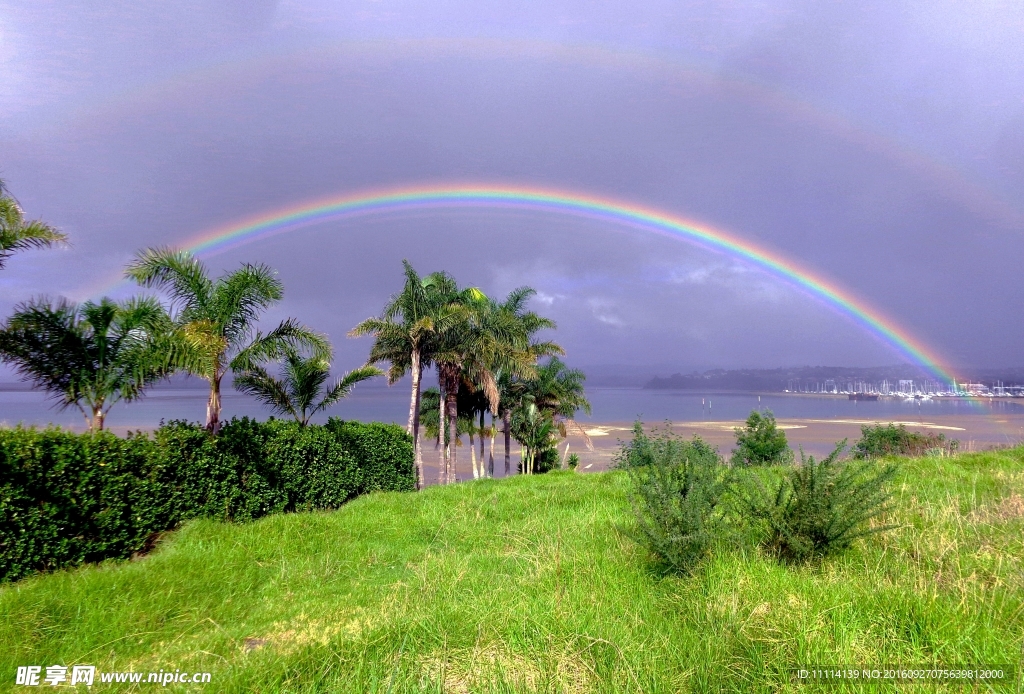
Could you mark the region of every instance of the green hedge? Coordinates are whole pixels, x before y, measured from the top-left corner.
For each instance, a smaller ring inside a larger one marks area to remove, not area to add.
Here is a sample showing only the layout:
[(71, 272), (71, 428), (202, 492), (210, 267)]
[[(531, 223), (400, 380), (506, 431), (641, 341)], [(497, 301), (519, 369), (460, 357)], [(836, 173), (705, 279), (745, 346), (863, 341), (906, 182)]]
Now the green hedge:
[(138, 433), (121, 438), (108, 432), (78, 434), (55, 428), (40, 430), (32, 428), (0, 429), (0, 581), (15, 580), (30, 573), (110, 558), (126, 558), (149, 547), (157, 535), (191, 518), (202, 516), (245, 522), (273, 513), (334, 508), (367, 491), (415, 489), (412, 440), (399, 426), (330, 420), (327, 425), (300, 427), (293, 422), (274, 420), (262, 423), (245, 418), (229, 421), (215, 439), (198, 425), (177, 421), (161, 426), (153, 435)]

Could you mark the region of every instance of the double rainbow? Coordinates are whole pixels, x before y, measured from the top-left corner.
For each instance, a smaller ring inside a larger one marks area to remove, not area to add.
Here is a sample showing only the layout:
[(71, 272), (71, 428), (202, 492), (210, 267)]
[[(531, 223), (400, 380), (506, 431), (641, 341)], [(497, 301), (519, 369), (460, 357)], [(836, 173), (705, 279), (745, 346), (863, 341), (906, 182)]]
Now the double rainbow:
[(778, 255), (712, 227), (652, 209), (608, 199), (550, 189), (479, 185), (439, 185), (395, 189), (349, 194), (303, 203), (269, 212), (210, 230), (186, 242), (185, 247), (196, 254), (211, 255), (261, 239), (329, 221), (406, 209), (442, 208), (506, 208), (566, 214), (596, 219), (675, 237), (746, 261), (819, 298), (892, 347), (905, 358), (922, 367), (939, 381), (949, 383), (954, 377), (940, 366), (940, 360), (926, 347), (877, 311), (824, 279)]

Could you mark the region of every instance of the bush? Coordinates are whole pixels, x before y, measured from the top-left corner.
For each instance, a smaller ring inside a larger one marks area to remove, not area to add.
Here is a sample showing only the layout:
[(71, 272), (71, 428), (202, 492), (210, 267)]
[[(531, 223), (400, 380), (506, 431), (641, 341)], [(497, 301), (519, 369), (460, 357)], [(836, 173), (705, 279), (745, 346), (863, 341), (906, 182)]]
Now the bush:
[(785, 561), (798, 562), (828, 555), (846, 548), (856, 539), (887, 530), (894, 526), (869, 527), (869, 521), (887, 511), (887, 502), (891, 496), (885, 487), (897, 472), (896, 465), (891, 465), (879, 470), (869, 464), (839, 461), (838, 457), (846, 446), (843, 440), (831, 454), (819, 462), (801, 453), (801, 464), (788, 470), (776, 489), (770, 490), (757, 476), (748, 478), (747, 493), (742, 502), (752, 519), (763, 521), (769, 530), (762, 545)]
[(567, 463), (568, 469), (572, 470), (576, 470), (580, 463), (580, 459), (579, 455), (575, 453), (571, 453), (567, 459)]
[(532, 472), (535, 474), (542, 474), (559, 468), (561, 459), (556, 447), (547, 447), (537, 452), (534, 461)]
[(751, 412), (747, 419), (745, 428), (735, 428), (737, 447), (732, 454), (732, 464), (738, 466), (752, 466), (771, 465), (791, 462), (793, 458), (792, 452), (789, 448), (784, 431), (777, 428), (774, 416), (769, 409), (762, 413), (756, 410)]
[(414, 491), (416, 478), (412, 440), (402, 427), (392, 424), (372, 423), (366, 424), (355, 421), (345, 421), (331, 417), (325, 427), (357, 458), (362, 476), (357, 493), (365, 493), (373, 491)]
[(708, 552), (720, 533), (723, 521), (721, 503), (728, 487), (726, 472), (716, 451), (701, 440), (685, 441), (666, 431), (653, 437), (647, 437), (638, 423), (635, 429), (637, 435), (626, 449), (635, 455), (634, 465), (627, 465), (631, 483), (630, 500), (636, 524), (625, 533), (650, 551), (669, 568), (686, 574)]
[(954, 454), (960, 445), (958, 440), (946, 440), (944, 435), (931, 433), (925, 434), (908, 431), (903, 424), (897, 426), (891, 423), (887, 425), (865, 425), (861, 427), (862, 436), (852, 448), (853, 456), (858, 459), (867, 459), (888, 456), (909, 456), (914, 457), (932, 454)]
[(415, 488), (411, 439), (398, 426), (336, 421), (332, 426), (301, 427), (293, 422), (272, 420), (263, 424), (246, 418), (228, 421), (215, 439), (200, 426), (178, 421), (163, 425), (151, 436), (137, 432), (122, 439), (108, 432), (77, 434), (59, 429), (0, 429), (0, 580), (14, 580), (34, 571), (54, 569), (109, 558), (125, 558), (148, 548), (159, 533), (173, 528), (185, 520), (201, 516), (243, 522), (278, 512), (336, 508), (356, 495), (375, 490), (409, 490)]
[(637, 421), (633, 425), (631, 441), (620, 443), (619, 451), (613, 456), (613, 467), (629, 469), (639, 467), (645, 467), (653, 464), (663, 448), (671, 448), (674, 456), (678, 457), (692, 454), (703, 459), (714, 460), (718, 465), (722, 461), (716, 449), (696, 435), (688, 441), (671, 434), (671, 424), (666, 421), (664, 429), (654, 431), (653, 438), (645, 433), (641, 422)]

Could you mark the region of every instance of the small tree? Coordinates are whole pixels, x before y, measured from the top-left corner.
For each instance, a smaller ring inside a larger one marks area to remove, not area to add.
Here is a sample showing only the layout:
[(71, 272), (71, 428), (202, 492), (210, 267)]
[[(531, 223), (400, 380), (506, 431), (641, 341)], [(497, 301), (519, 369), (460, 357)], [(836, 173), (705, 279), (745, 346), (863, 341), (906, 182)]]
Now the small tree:
[(769, 527), (763, 545), (783, 560), (800, 562), (834, 553), (848, 547), (856, 539), (887, 530), (896, 526), (869, 526), (870, 520), (886, 512), (890, 495), (886, 487), (898, 471), (894, 464), (879, 470), (866, 463), (842, 462), (837, 459), (847, 443), (844, 439), (829, 456), (819, 462), (801, 453), (801, 465), (791, 468), (775, 489), (770, 489), (757, 477), (752, 475), (747, 482), (747, 491), (741, 502), (752, 518), (762, 521)]
[(747, 418), (745, 427), (735, 429), (737, 448), (733, 451), (732, 464), (738, 466), (749, 466), (770, 465), (791, 462), (793, 457), (792, 451), (789, 449), (785, 433), (777, 427), (774, 416), (769, 409), (762, 413), (755, 410)]
[(513, 412), (511, 421), (513, 436), (521, 443), (523, 452), (522, 474), (531, 474), (547, 472), (557, 464), (558, 454), (555, 447), (558, 430), (551, 413), (541, 410), (533, 401), (528, 401)]
[(275, 412), (292, 416), (301, 426), (306, 426), (315, 414), (335, 404), (349, 394), (356, 383), (385, 374), (381, 370), (371, 366), (365, 366), (349, 372), (325, 389), (330, 370), (330, 361), (317, 355), (305, 357), (292, 347), (285, 347), (281, 379), (271, 376), (264, 367), (258, 366), (240, 374), (234, 381), (235, 388), (257, 398), (272, 408)]
[(261, 313), (283, 298), (283, 285), (273, 270), (264, 265), (245, 264), (238, 270), (213, 280), (204, 264), (189, 252), (162, 248), (140, 251), (126, 269), (126, 276), (142, 286), (162, 289), (168, 293), (176, 310), (177, 334), (182, 338), (178, 349), (172, 355), (178, 368), (208, 381), (210, 388), (207, 410), (207, 429), (212, 433), (219, 432), (221, 409), (221, 381), (228, 371), (238, 373), (249, 371), (263, 362), (283, 356), (285, 347), (305, 347), (324, 358), (330, 354), (325, 338), (289, 318), (265, 335), (255, 329)]
[(170, 318), (156, 300), (151, 298), (134, 299), (119, 304), (105, 297), (100, 303), (87, 302), (79, 306), (62, 300), (54, 304), (42, 298), (17, 306), (14, 314), (0, 332), (0, 353), (28, 381), (52, 394), (61, 408), (76, 406), (82, 411), (90, 430), (102, 430), (109, 408), (121, 400), (130, 401), (141, 397), (146, 388), (171, 373), (167, 356), (173, 339)]

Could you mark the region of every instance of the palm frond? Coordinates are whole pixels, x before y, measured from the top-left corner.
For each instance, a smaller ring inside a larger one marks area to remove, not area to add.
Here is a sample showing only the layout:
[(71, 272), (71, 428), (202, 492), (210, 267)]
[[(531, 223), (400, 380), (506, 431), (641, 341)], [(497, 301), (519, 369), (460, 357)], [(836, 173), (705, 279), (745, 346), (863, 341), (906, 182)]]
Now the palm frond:
[(283, 297), (283, 284), (270, 267), (260, 264), (247, 264), (215, 282), (211, 305), (211, 312), (215, 318), (223, 327), (223, 332), (232, 344), (236, 344), (248, 337), (254, 324), (262, 312)]
[(287, 319), (265, 335), (257, 331), (251, 343), (239, 351), (230, 362), (230, 368), (237, 372), (249, 371), (262, 363), (279, 359), (285, 357), (287, 349), (308, 350), (315, 357), (329, 361), (331, 356), (331, 348), (325, 336), (306, 327), (291, 319)]
[(347, 373), (336, 382), (326, 393), (319, 404), (314, 407), (311, 414), (324, 410), (350, 394), (356, 384), (385, 374), (379, 369), (372, 366), (365, 366), (353, 370)]
[(276, 413), (289, 415), (299, 419), (299, 414), (292, 402), (287, 384), (273, 377), (263, 367), (256, 367), (251, 370), (235, 376), (233, 383), (235, 389), (257, 398), (272, 408)]
[(67, 236), (55, 228), (41, 221), (25, 221), (23, 211), (14, 198), (6, 194), (6, 190), (0, 190), (0, 269), (9, 257), (18, 251), (36, 248), (49, 248), (54, 246), (67, 244)]
[(203, 263), (188, 251), (178, 251), (167, 247), (146, 249), (137, 253), (135, 259), (126, 267), (125, 276), (137, 282), (140, 286), (164, 290), (170, 295), (172, 306), (180, 310), (183, 314), (181, 318), (183, 322), (199, 319), (211, 319), (205, 313), (211, 299), (213, 284)]

